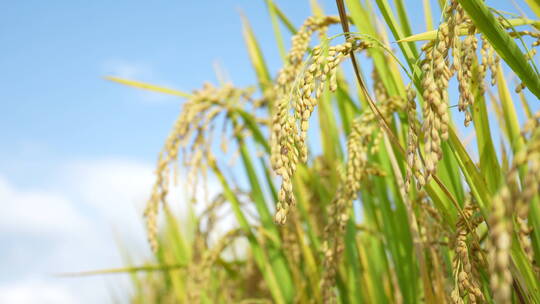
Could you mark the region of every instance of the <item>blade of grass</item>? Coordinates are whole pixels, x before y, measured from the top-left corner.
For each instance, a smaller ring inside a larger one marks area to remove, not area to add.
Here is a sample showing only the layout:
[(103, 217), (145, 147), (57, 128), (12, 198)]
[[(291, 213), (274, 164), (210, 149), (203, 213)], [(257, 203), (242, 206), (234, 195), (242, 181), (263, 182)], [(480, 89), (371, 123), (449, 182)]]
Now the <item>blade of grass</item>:
[[(479, 87), (484, 84), (473, 81), (471, 87), (473, 91), (474, 100), (474, 104), (472, 107), (472, 113), (477, 140), (477, 147), (480, 158), (480, 170), (483, 176), (491, 176), (487, 180), (487, 186), (493, 194), (499, 187), (502, 182), (502, 175), (495, 149), (492, 139), (484, 96)], [(472, 71), (473, 79), (478, 79), (479, 65), (475, 64)]]
[(426, 29), (427, 31), (431, 31), (434, 27), (433, 22), (432, 11), (431, 7), (430, 0), (423, 0), (424, 17), (425, 19)]
[(408, 35), (412, 35), (412, 32), (410, 24), (408, 18), (405, 6), (405, 3), (401, 0), (394, 0), (394, 3), (397, 10), (398, 16), (400, 23), (400, 28), (404, 34), (405, 35), (410, 36)]
[(524, 143), (522, 138), (520, 134), (520, 128), (516, 111), (505, 77), (503, 72), (502, 65), (499, 63), (497, 67), (497, 87), (501, 104), (504, 119), (506, 128), (508, 131), (509, 141), (513, 152), (515, 153), (519, 151), (524, 147)]
[(286, 51), (283, 37), (281, 31), (279, 21), (279, 17), (275, 6), (271, 0), (265, 0), (271, 20), (273, 30), (279, 53), (281, 58), (284, 63), (287, 55)]
[(540, 2), (537, 1), (539, 0), (525, 0), (525, 1), (528, 5), (530, 8), (539, 19), (540, 17)]
[(168, 271), (174, 269), (184, 268), (188, 265), (179, 264), (175, 265), (156, 265), (136, 266), (130, 267), (114, 268), (97, 270), (81, 272), (65, 273), (55, 274), (55, 276), (64, 277), (89, 276), (99, 275), (118, 274), (139, 272), (160, 271)]
[(272, 6), (272, 9), (275, 13), (284, 26), (288, 29), (291, 34), (296, 34), (297, 32), (296, 28), (290, 20), (283, 12), (275, 3), (273, 0), (266, 0), (266, 3), (270, 6)]
[(108, 76), (104, 76), (105, 79), (125, 85), (133, 87), (140, 89), (147, 90), (160, 93), (186, 98), (190, 98), (192, 95), (178, 90), (167, 88), (159, 86), (137, 81), (123, 79), (118, 77)]
[[(433, 40), (437, 38), (437, 30), (429, 30), (422, 33), (412, 35), (398, 40), (397, 43), (409, 42), (424, 41)], [(535, 25), (540, 25), (540, 21), (523, 18), (514, 18), (508, 20), (510, 25), (515, 26), (530, 25), (528, 24)], [(468, 28), (465, 26), (463, 26), (457, 29), (458, 35), (463, 36), (468, 34)]]
[(250, 59), (258, 80), (259, 86), (262, 92), (264, 92), (272, 86), (272, 80), (264, 59), (262, 52), (255, 36), (247, 18), (242, 13), (241, 16), (243, 27), (243, 32), (244, 38)]

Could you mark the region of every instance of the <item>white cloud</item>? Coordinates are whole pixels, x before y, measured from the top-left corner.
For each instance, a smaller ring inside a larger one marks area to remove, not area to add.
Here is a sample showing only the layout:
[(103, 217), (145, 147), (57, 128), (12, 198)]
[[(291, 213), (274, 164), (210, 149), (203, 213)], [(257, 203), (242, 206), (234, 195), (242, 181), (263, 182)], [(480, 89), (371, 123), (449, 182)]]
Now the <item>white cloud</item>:
[(63, 184), (68, 186), (70, 195), (76, 195), (83, 203), (92, 207), (102, 215), (112, 220), (133, 217), (129, 214), (129, 210), (141, 212), (148, 197), (154, 180), (153, 166), (151, 165), (138, 162), (119, 159), (109, 159), (105, 160), (82, 161), (71, 163), (64, 168), (66, 179)]
[(37, 303), (44, 304), (74, 304), (79, 303), (74, 295), (68, 289), (63, 286), (59, 285), (32, 279), (33, 280), (22, 281), (6, 284), (0, 286), (0, 303), (21, 304), (33, 304)]
[(78, 212), (70, 201), (66, 198), (57, 194), (44, 191), (34, 190), (21, 191), (13, 186), (4, 178), (0, 176), (0, 199), (3, 203), (3, 208), (0, 214), (0, 233), (13, 233), (29, 235), (56, 236), (83, 230), (88, 228), (88, 222), (86, 218)]
[(96, 217), (101, 221), (102, 225), (99, 230), (104, 234), (111, 233), (124, 245), (128, 247), (135, 257), (139, 258), (150, 255), (142, 215), (154, 181), (153, 165), (118, 159), (110, 159), (71, 163), (66, 169), (69, 180), (65, 182), (74, 194), (79, 198), (81, 203), (94, 212)]
[[(135, 252), (134, 259), (150, 255), (141, 219), (142, 211), (153, 182), (152, 165), (139, 162), (118, 159), (69, 162), (50, 175), (58, 178), (43, 181), (39, 188), (16, 187), (7, 178), (0, 175), (0, 200), (3, 206), (0, 216), (0, 242), (10, 244), (0, 254), (0, 296), (0, 303), (74, 303), (74, 297), (81, 303), (102, 303), (108, 301), (112, 285), (122, 291), (117, 293), (127, 296), (130, 281), (124, 276), (107, 277), (115, 285), (105, 284), (104, 277), (72, 278), (55, 278), (51, 274), (121, 267), (123, 262), (116, 239)], [(39, 280), (34, 280), (37, 274), (44, 277)]]

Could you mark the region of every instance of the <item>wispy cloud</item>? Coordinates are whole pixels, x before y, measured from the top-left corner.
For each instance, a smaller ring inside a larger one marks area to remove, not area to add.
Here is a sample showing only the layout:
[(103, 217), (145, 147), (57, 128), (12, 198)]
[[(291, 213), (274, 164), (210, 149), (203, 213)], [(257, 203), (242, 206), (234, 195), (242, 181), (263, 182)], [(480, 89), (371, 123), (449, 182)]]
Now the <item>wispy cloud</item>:
[(0, 303), (23, 304), (33, 304), (37, 303), (46, 304), (73, 304), (80, 303), (74, 295), (65, 287), (58, 284), (50, 283), (38, 280), (27, 280), (25, 281), (21, 281), (0, 285)]
[(0, 233), (4, 234), (13, 233), (44, 237), (64, 236), (67, 233), (75, 233), (88, 229), (89, 224), (87, 218), (77, 210), (70, 200), (60, 194), (37, 190), (24, 190), (18, 189), (9, 183), (5, 178), (0, 176), (0, 201), (4, 202), (4, 207), (0, 215)]

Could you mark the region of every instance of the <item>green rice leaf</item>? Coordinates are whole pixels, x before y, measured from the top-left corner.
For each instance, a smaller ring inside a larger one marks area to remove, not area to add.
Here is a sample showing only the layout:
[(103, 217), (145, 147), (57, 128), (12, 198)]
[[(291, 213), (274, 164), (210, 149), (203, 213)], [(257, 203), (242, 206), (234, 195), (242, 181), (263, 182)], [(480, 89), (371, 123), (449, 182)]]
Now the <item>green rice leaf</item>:
[[(436, 39), (437, 35), (437, 30), (430, 30), (423, 33), (415, 34), (404, 38), (397, 41), (399, 43), (419, 41), (425, 41), (432, 40)], [(540, 21), (533, 20), (524, 18), (515, 18), (508, 20), (511, 25), (515, 27), (516, 26), (528, 25), (529, 24), (536, 25), (540, 25)], [(463, 36), (468, 34), (468, 30), (464, 25), (457, 30), (458, 35)]]
[(128, 86), (134, 87), (140, 89), (147, 90), (159, 93), (162, 93), (175, 96), (186, 98), (190, 98), (192, 95), (178, 90), (163, 87), (142, 82), (135, 81), (131, 80), (127, 80), (122, 78), (110, 76), (106, 76), (105, 79), (122, 84)]

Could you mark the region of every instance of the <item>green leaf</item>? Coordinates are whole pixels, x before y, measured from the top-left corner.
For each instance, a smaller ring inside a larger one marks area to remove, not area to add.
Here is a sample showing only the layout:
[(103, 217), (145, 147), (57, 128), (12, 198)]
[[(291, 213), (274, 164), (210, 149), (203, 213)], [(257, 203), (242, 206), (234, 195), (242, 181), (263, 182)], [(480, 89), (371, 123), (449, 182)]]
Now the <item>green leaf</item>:
[(256, 73), (260, 89), (264, 92), (272, 86), (272, 80), (264, 59), (262, 52), (258, 43), (255, 35), (247, 19), (244, 15), (241, 15), (242, 19), (244, 40), (245, 40), (248, 53), (253, 67)]
[(131, 273), (138, 272), (161, 271), (167, 271), (175, 269), (184, 268), (188, 265), (180, 264), (175, 265), (152, 265), (138, 266), (117, 268), (113, 268), (97, 270), (81, 272), (65, 273), (56, 274), (56, 276), (65, 277), (86, 276), (103, 275), (114, 274)]
[[(412, 35), (401, 39), (396, 42), (400, 43), (409, 42), (422, 41), (435, 40), (437, 37), (437, 30), (432, 30), (421, 33)], [(516, 26), (526, 25), (531, 24), (536, 25), (540, 25), (540, 21), (533, 20), (524, 18), (515, 18), (508, 20), (511, 25), (515, 27)], [(460, 26), (457, 30), (457, 35), (463, 36), (468, 34), (468, 26)]]
[(186, 98), (190, 98), (192, 95), (178, 90), (163, 87), (142, 82), (135, 81), (111, 76), (105, 76), (104, 78), (111, 81), (119, 83), (125, 85), (134, 87), (140, 89), (147, 90), (159, 93), (162, 93), (175, 96)]

